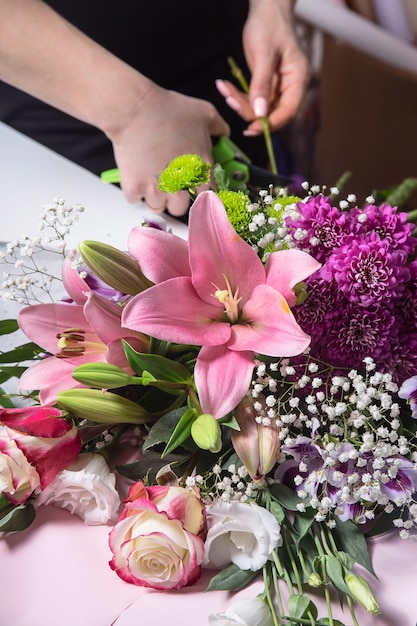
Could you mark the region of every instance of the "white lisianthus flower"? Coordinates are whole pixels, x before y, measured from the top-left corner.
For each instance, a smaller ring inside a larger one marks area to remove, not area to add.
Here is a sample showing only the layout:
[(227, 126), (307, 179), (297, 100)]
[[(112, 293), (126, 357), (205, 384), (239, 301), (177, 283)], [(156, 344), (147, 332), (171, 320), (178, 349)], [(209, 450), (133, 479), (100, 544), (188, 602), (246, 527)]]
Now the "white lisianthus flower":
[(80, 455), (74, 463), (59, 473), (51, 483), (40, 493), (35, 501), (36, 505), (46, 505), (53, 504), (58, 507), (64, 508), (77, 515), (88, 525), (98, 525), (111, 523), (117, 521), (120, 504), (120, 497), (115, 488), (115, 475), (111, 472), (103, 456), (95, 453), (85, 453)]
[(263, 567), (269, 558), (273, 550), (282, 544), (282, 539), (279, 525), (276, 519), (270, 512), (254, 503), (228, 502), (218, 501), (209, 507), (207, 512), (208, 528), (203, 565), (209, 568), (222, 568), (232, 562), (241, 569), (257, 571)]
[(265, 602), (260, 597), (240, 599), (228, 607), (224, 613), (213, 614), (209, 616), (209, 626), (273, 626), (273, 622), (270, 610)]

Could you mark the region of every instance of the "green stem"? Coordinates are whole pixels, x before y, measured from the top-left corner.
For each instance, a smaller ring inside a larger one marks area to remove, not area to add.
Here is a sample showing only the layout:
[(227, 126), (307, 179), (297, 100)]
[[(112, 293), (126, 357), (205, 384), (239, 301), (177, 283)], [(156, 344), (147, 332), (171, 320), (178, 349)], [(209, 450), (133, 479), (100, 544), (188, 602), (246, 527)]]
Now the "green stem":
[(279, 614), (281, 618), (283, 617), (284, 613), (284, 608), (282, 600), (282, 598), (279, 586), (279, 581), (276, 567), (272, 569), (272, 573), (275, 593), (278, 605)]
[(272, 173), (278, 174), (278, 172), (275, 155), (272, 143), (270, 130), (269, 121), (267, 117), (263, 117), (261, 120), (266, 147), (270, 166)]
[(350, 613), (353, 621), (353, 625), (355, 626), (359, 626), (359, 624), (356, 618), (353, 602), (351, 597), (347, 595), (346, 597), (347, 599), (347, 603), (349, 607)]
[[(324, 558), (321, 561), (322, 574), (322, 578), (324, 582), (324, 592), (326, 603), (329, 621), (329, 626), (334, 626), (333, 616), (332, 615), (331, 600), (330, 595), (326, 581), (327, 579), (327, 575), (325, 563)], [(324, 556), (324, 552), (319, 540), (315, 534), (314, 539), (319, 556)]]
[(289, 544), (288, 541), (284, 541), (287, 553), (289, 557), (292, 569), (295, 577), (298, 590), (301, 595), (303, 593), (303, 589), (302, 582), (300, 577), (299, 572), (296, 566), (293, 553)]
[(267, 566), (263, 567), (264, 591), (265, 599), (269, 607), (272, 619), (274, 626), (279, 626), (279, 622), (277, 618), (270, 591), (270, 580), (267, 569), (268, 570)]
[(407, 215), (407, 221), (409, 222), (413, 222), (417, 217), (417, 209), (415, 209), (413, 210), (408, 212)]
[(192, 405), (198, 412), (200, 415), (203, 412), (197, 395), (194, 389), (195, 388), (189, 387), (188, 392), (189, 398)]

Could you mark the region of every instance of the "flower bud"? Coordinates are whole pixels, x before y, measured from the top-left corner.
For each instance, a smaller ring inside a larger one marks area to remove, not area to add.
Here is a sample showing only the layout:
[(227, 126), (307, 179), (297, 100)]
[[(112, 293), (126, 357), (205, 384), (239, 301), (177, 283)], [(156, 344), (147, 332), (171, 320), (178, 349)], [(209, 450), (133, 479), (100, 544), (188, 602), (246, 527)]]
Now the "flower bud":
[(345, 577), (345, 581), (352, 597), (359, 603), (371, 614), (379, 614), (380, 612), (379, 605), (367, 582), (361, 577), (350, 572)]
[(141, 271), (139, 265), (130, 255), (104, 243), (92, 241), (83, 241), (78, 247), (83, 260), (94, 273), (109, 286), (125, 294), (135, 295), (150, 287), (153, 283), (146, 278)]
[(57, 394), (57, 403), (63, 408), (78, 418), (87, 420), (98, 423), (109, 424), (122, 423), (137, 424), (144, 423), (150, 419), (148, 412), (141, 406), (123, 397), (111, 392), (104, 392), (98, 389), (75, 388), (68, 390), (62, 391)]
[(222, 446), (221, 429), (219, 424), (211, 414), (202, 414), (194, 421), (191, 427), (191, 435), (197, 446), (204, 450), (208, 450), (211, 452), (216, 453), (220, 451)]
[(130, 375), (121, 368), (115, 365), (109, 363), (94, 362), (82, 364), (73, 369), (72, 376), (76, 381), (88, 386), (98, 389), (114, 389), (138, 382), (136, 378)]
[(254, 480), (259, 479), (266, 475), (274, 466), (279, 456), (280, 446), (279, 430), (274, 420), (268, 425), (261, 423), (257, 423), (252, 397), (246, 396), (239, 404), (235, 412), (235, 416), (240, 428), (240, 431), (232, 430), (232, 442), (236, 452), (250, 474)]
[(314, 588), (318, 588), (322, 585), (322, 581), (321, 577), (316, 573), (314, 572), (309, 575), (308, 580), (308, 582), (307, 580), (308, 585)]

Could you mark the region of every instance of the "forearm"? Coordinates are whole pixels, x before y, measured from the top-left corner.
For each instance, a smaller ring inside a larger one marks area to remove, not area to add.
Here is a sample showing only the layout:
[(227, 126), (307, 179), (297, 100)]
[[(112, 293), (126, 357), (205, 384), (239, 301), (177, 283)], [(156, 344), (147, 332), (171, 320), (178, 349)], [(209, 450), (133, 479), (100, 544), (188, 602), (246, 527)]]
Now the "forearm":
[(40, 0), (0, 0), (0, 78), (10, 84), (85, 122), (95, 125), (109, 136), (114, 136), (138, 107), (152, 85), (150, 81), (90, 39), (70, 24)]

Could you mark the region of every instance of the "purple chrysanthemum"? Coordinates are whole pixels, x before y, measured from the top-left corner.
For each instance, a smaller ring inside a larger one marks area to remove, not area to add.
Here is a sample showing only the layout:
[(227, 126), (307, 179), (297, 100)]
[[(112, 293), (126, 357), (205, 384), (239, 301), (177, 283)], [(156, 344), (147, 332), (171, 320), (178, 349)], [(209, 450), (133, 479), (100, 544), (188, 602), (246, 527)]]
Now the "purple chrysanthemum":
[(373, 232), (378, 234), (382, 240), (388, 241), (392, 249), (400, 248), (409, 255), (416, 250), (417, 239), (411, 235), (414, 229), (414, 224), (407, 223), (407, 213), (403, 212), (397, 212), (397, 207), (393, 207), (387, 204), (383, 204), (380, 206), (368, 205), (363, 209), (355, 208), (350, 213), (352, 221), (356, 221), (358, 225), (356, 233), (368, 233)]
[(306, 280), (307, 288), (307, 296), (305, 301), (300, 305), (295, 307), (293, 311), (297, 321), (306, 333), (310, 334), (315, 341), (325, 332), (331, 321), (339, 313), (339, 304), (343, 297), (334, 281), (327, 281), (322, 279), (318, 273)]
[(322, 275), (328, 279), (335, 278), (339, 288), (349, 301), (365, 307), (383, 301), (390, 301), (400, 298), (404, 290), (404, 283), (409, 279), (410, 271), (406, 265), (407, 255), (403, 250), (392, 250), (388, 241), (382, 241), (377, 233), (370, 233), (365, 236), (358, 237), (351, 235), (345, 241), (331, 256), (321, 271)]
[(300, 216), (298, 219), (286, 218), (286, 226), (290, 234), (294, 235), (297, 231), (301, 232), (305, 231), (305, 236), (302, 238), (296, 235), (297, 247), (305, 250), (311, 253), (319, 262), (325, 262), (332, 250), (341, 245), (350, 231), (348, 224), (348, 214), (341, 211), (337, 208), (331, 206), (329, 198), (320, 194), (314, 197), (310, 197), (304, 202), (297, 203), (297, 210)]
[(391, 329), (395, 323), (393, 312), (390, 308), (372, 306), (365, 309), (359, 306), (346, 302), (344, 307), (338, 304), (338, 316), (333, 319), (331, 324), (325, 330), (324, 337), (317, 347), (312, 347), (312, 354), (315, 355), (315, 351), (319, 349), (321, 358), (338, 367), (361, 367), (364, 357), (372, 357), (377, 361), (380, 354), (385, 351), (385, 347), (390, 336)]
[(395, 383), (400, 384), (408, 378), (414, 375), (417, 371), (417, 331), (409, 332), (402, 329), (397, 333), (393, 334), (386, 346), (386, 350), (380, 354), (379, 358), (376, 362), (379, 371), (391, 374)]

